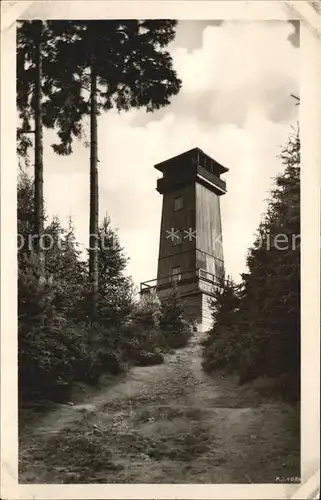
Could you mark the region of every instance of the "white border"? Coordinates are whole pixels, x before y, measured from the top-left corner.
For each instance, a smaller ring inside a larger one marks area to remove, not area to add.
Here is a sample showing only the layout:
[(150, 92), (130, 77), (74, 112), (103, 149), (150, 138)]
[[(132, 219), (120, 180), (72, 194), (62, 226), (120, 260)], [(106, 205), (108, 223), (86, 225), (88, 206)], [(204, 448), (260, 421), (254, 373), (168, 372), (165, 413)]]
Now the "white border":
[[(51, 499), (62, 498), (133, 499), (167, 498), (198, 499), (251, 499), (316, 498), (315, 493), (319, 486), (320, 454), (319, 450), (320, 396), (319, 378), (320, 370), (320, 249), (321, 93), (321, 57), (320, 44), (321, 26), (320, 17), (308, 2), (246, 1), (135, 1), (38, 1), (1, 2), (1, 192), (1, 411), (1, 499)], [(17, 478), (17, 335), (16, 317), (17, 305), (16, 272), (16, 182), (17, 164), (15, 152), (16, 117), (15, 100), (15, 19), (32, 17), (45, 18), (149, 18), (264, 20), (277, 19), (301, 19), (301, 88), (300, 121), (302, 145), (301, 212), (302, 236), (302, 335), (302, 433), (301, 439), (302, 485), (297, 485), (124, 485), (18, 485)]]

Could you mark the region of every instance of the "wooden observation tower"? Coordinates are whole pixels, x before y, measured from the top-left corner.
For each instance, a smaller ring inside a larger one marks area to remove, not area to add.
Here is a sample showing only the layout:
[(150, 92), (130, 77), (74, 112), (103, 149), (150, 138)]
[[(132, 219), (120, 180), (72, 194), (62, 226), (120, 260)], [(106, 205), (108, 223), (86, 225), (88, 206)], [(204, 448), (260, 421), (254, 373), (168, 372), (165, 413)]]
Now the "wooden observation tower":
[(220, 176), (229, 170), (211, 158), (197, 147), (184, 153), (155, 165), (156, 169), (163, 173), (163, 177), (157, 180), (157, 191), (163, 195), (157, 279), (152, 280), (141, 283), (141, 295), (155, 289), (160, 299), (166, 297), (170, 293), (175, 281), (184, 304), (185, 314), (189, 321), (196, 326), (199, 331), (203, 331), (209, 328), (211, 321), (208, 300), (212, 295), (213, 287), (218, 286), (218, 278), (224, 278), (224, 265), (222, 239), (222, 229), (220, 205), (220, 197), (226, 193), (226, 183)]

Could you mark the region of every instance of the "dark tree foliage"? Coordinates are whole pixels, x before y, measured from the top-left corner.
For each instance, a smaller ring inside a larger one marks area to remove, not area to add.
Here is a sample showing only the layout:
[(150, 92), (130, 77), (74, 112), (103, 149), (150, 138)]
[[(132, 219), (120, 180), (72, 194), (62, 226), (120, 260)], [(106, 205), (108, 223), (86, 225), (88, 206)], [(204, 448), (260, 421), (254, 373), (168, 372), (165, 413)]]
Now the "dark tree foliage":
[(191, 330), (185, 318), (183, 304), (180, 295), (176, 286), (174, 286), (171, 292), (161, 303), (161, 313), (159, 326), (163, 336), (166, 345), (170, 348), (180, 348), (186, 345), (191, 335)]
[(81, 353), (81, 346), (83, 342), (83, 328), (75, 327), (70, 318), (72, 314), (71, 301), (75, 301), (74, 290), (69, 289), (71, 285), (67, 277), (68, 273), (73, 274), (71, 263), (58, 243), (65, 233), (56, 217), (45, 229), (45, 233), (51, 238), (44, 238), (45, 253), (47, 253), (46, 266), (46, 273), (47, 279), (43, 285), (39, 287), (39, 277), (41, 273), (38, 255), (34, 248), (32, 237), (34, 233), (33, 218), (33, 180), (25, 171), (21, 171), (18, 180), (18, 310), (18, 346), (19, 368), (19, 394), (22, 399), (49, 398), (54, 399), (66, 396), (65, 391), (74, 378), (75, 363), (85, 359)]
[(225, 280), (221, 279), (213, 291), (213, 296), (210, 302), (214, 327), (210, 329), (206, 338), (203, 344), (204, 348), (203, 367), (206, 371), (210, 371), (224, 367), (227, 371), (234, 370), (238, 362), (239, 356), (239, 351), (237, 348), (238, 340), (236, 337), (239, 335), (238, 328), (234, 323), (235, 317), (239, 313), (240, 303), (240, 288), (230, 279)]
[(89, 99), (91, 73), (93, 69), (97, 78), (97, 113), (114, 108), (126, 111), (133, 107), (145, 107), (148, 113), (170, 104), (170, 97), (178, 93), (181, 85), (172, 64), (172, 59), (166, 48), (169, 43), (174, 40), (176, 21), (170, 20), (149, 20), (145, 21), (133, 20), (95, 20), (91, 21), (48, 21), (48, 28), (54, 37), (56, 50), (53, 55), (50, 68), (56, 90), (44, 106), (45, 125), (57, 128), (60, 142), (52, 147), (60, 154), (71, 154), (73, 138), (81, 136), (83, 125), (83, 117), (90, 114), (90, 104)]
[(56, 216), (52, 220), (45, 229), (44, 239), (46, 259), (46, 273), (55, 293), (54, 305), (58, 313), (72, 318), (76, 321), (84, 317), (79, 313), (83, 309), (85, 286), (88, 279), (87, 265), (84, 261), (80, 260), (80, 253), (79, 246), (75, 237), (73, 224), (71, 219), (69, 219), (68, 228), (64, 229)]
[[(44, 252), (46, 259), (40, 258), (40, 252), (25, 244), (19, 252), (19, 386), (26, 392), (51, 397), (52, 393), (48, 388), (67, 386), (76, 380), (96, 382), (103, 371), (117, 372), (126, 362), (145, 362), (149, 355), (149, 362), (162, 362), (162, 357), (156, 350), (159, 344), (157, 336), (146, 335), (146, 326), (135, 320), (131, 281), (123, 275), (126, 263), (123, 250), (106, 218), (99, 231), (97, 115), (114, 107), (119, 111), (144, 107), (148, 113), (170, 104), (170, 98), (179, 92), (181, 84), (173, 68), (171, 56), (165, 47), (174, 39), (176, 22), (169, 20), (134, 21), (105, 21), (27, 21), (20, 24), (18, 29), (17, 84), (17, 104), (20, 120), (20, 126), (17, 133), (19, 155), (25, 159), (31, 146), (35, 152), (35, 180), (21, 179), (18, 191), (18, 227), (26, 236), (35, 235), (51, 244)], [(42, 190), (42, 127), (55, 129), (58, 135), (58, 142), (52, 146), (56, 153), (64, 155), (71, 154), (74, 139), (82, 137), (85, 116), (90, 117), (90, 239), (89, 262), (82, 262), (71, 223), (66, 231), (57, 219), (53, 219), (43, 230), (45, 219)], [(96, 313), (88, 315), (88, 290)], [(107, 233), (107, 248), (102, 247), (102, 234)], [(39, 288), (39, 278), (45, 275), (46, 280)], [(134, 344), (136, 357), (129, 356)], [(33, 181), (34, 195), (29, 196)], [(95, 245), (98, 236), (99, 246)]]
[(41, 244), (44, 231), (44, 208), (43, 185), (43, 101), (50, 96), (53, 90), (53, 83), (51, 79), (50, 66), (54, 57), (55, 43), (48, 28), (46, 23), (40, 20), (19, 23), (17, 33), (17, 107), (20, 119), (20, 124), (17, 130), (17, 150), (19, 157), (24, 159), (29, 164), (28, 150), (32, 145), (34, 150), (34, 190), (33, 194), (34, 200), (33, 208), (34, 212), (32, 220), (34, 227), (33, 233), (34, 239), (34, 248), (38, 256), (39, 264), (39, 285), (45, 281), (45, 255)]
[(297, 398), (299, 393), (300, 361), (300, 141), (298, 133), (292, 133), (280, 157), (285, 166), (284, 173), (277, 176), (265, 216), (259, 227), (257, 239), (249, 250), (247, 258), (248, 272), (243, 275), (241, 286), (237, 288), (228, 282), (214, 299), (213, 306), (215, 322), (204, 347), (204, 369), (211, 371), (217, 368), (225, 368), (237, 371), (242, 382), (262, 376), (274, 378), (288, 376)]
[[(39, 21), (23, 21), (18, 24), (17, 33), (17, 107), (20, 120), (20, 124), (17, 130), (17, 147), (18, 155), (24, 158), (27, 156), (29, 148), (34, 145), (33, 135), (35, 130), (34, 126), (36, 115), (36, 94), (35, 90), (37, 77), (38, 76), (36, 64), (37, 49), (36, 42), (39, 37)], [(43, 101), (50, 99), (54, 90), (52, 76), (54, 72), (52, 65), (57, 56), (55, 42), (46, 22), (41, 22), (41, 63), (42, 68), (41, 75), (41, 84), (42, 96), (41, 101), (43, 113)]]
[[(60, 141), (52, 146), (56, 153), (66, 155), (71, 153), (73, 140), (82, 136), (83, 128), (83, 119), (86, 115), (90, 117), (90, 177), (89, 278), (92, 319), (96, 317), (97, 311), (99, 280), (98, 250), (95, 243), (98, 232), (99, 217), (98, 208), (98, 161), (97, 116), (103, 111), (114, 107), (120, 111), (144, 107), (148, 112), (152, 112), (170, 103), (170, 98), (179, 92), (181, 84), (173, 68), (172, 59), (166, 47), (174, 39), (176, 22), (172, 20), (126, 20), (60, 21), (42, 23), (38, 21), (23, 22), (18, 31), (18, 108), (23, 125), (18, 131), (19, 152), (24, 155), (31, 143), (26, 134), (31, 131), (30, 119), (40, 126), (40, 121), (47, 127), (56, 129)], [(35, 166), (35, 193), (38, 200), (35, 207), (38, 231), (41, 237), (42, 169)], [(36, 158), (41, 156), (39, 147), (35, 144)], [(41, 75), (39, 71), (39, 52), (41, 61)], [(39, 41), (39, 29), (41, 29), (41, 45)]]
[(129, 358), (140, 364), (153, 364), (153, 359), (163, 359), (159, 354), (159, 350), (161, 346), (160, 339), (159, 321), (160, 317), (160, 301), (156, 294), (154, 292), (143, 296), (133, 303), (132, 309), (122, 335), (123, 339), (126, 339), (126, 348)]
[(99, 283), (98, 309), (97, 320), (100, 324), (110, 325), (111, 324), (115, 326), (120, 324), (126, 320), (132, 309), (133, 299), (133, 287), (130, 277), (123, 276), (128, 260), (120, 243), (117, 231), (112, 228), (110, 218), (106, 215), (99, 229), (99, 251), (98, 255), (99, 271), (100, 278)]
[(17, 224), (18, 242), (17, 240), (18, 248), (18, 262), (21, 267), (25, 262), (26, 257), (30, 256), (30, 245), (29, 243), (34, 233), (34, 220), (33, 197), (33, 180), (28, 175), (24, 169), (19, 171), (17, 201)]
[[(124, 275), (127, 260), (116, 231), (112, 228), (110, 219), (106, 216), (100, 227), (99, 252), (99, 263), (101, 276), (99, 294), (98, 315), (94, 323), (88, 316), (87, 301), (88, 279), (88, 263), (82, 259), (75, 236), (72, 220), (65, 229), (56, 216), (46, 225), (44, 233), (44, 244), (46, 256), (46, 282), (39, 287), (39, 258), (26, 238), (33, 233), (32, 219), (33, 213), (32, 200), (33, 180), (22, 170), (18, 182), (18, 231), (27, 243), (18, 250), (18, 342), (19, 364), (19, 392), (21, 401), (39, 399), (66, 400), (73, 383), (77, 381), (96, 383), (103, 373), (118, 373), (132, 364), (147, 365), (160, 363), (164, 360), (161, 351), (168, 350), (160, 325), (160, 318), (165, 325), (165, 314), (156, 295), (149, 296), (135, 303), (130, 279)], [(182, 324), (181, 307), (177, 301), (177, 309), (172, 307), (167, 310), (170, 315), (166, 328), (166, 338), (177, 338), (176, 328), (180, 333)]]
[(50, 98), (44, 103), (43, 118), (45, 126), (57, 129), (60, 142), (53, 144), (54, 151), (63, 155), (72, 153), (73, 139), (81, 137), (83, 130), (83, 119), (86, 115), (90, 117), (90, 181), (89, 268), (91, 315), (94, 320), (97, 313), (99, 279), (98, 250), (95, 243), (98, 232), (99, 215), (98, 210), (98, 150), (97, 117), (102, 111), (114, 108), (124, 112), (134, 107), (138, 108), (145, 107), (148, 113), (170, 104), (170, 97), (178, 93), (181, 83), (174, 71), (170, 54), (165, 49), (174, 38), (176, 21), (166, 20), (143, 21), (133, 20), (124, 21), (114, 20), (96, 21), (50, 21), (47, 25), (55, 41), (56, 52), (52, 52), (50, 81), (55, 89)]

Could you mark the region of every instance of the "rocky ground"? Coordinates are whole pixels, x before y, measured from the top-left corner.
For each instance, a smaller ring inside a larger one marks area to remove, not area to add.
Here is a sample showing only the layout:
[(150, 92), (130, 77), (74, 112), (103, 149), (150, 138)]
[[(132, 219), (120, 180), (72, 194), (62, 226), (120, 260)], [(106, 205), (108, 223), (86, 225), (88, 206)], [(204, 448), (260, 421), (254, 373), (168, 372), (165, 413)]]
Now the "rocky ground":
[(298, 409), (281, 402), (273, 402), (260, 399), (251, 386), (239, 386), (234, 378), (219, 375), (209, 376), (202, 371), (199, 344), (193, 340), (188, 347), (166, 357), (165, 364), (151, 367), (136, 367), (123, 379), (108, 384), (100, 390), (78, 397), (73, 405), (60, 405), (46, 413), (36, 415), (35, 410), (29, 410), (31, 418), (27, 419), (27, 411), (23, 412), (20, 424), (19, 464), (19, 483), (272, 483), (299, 476), (300, 461), (299, 450), (299, 424)]

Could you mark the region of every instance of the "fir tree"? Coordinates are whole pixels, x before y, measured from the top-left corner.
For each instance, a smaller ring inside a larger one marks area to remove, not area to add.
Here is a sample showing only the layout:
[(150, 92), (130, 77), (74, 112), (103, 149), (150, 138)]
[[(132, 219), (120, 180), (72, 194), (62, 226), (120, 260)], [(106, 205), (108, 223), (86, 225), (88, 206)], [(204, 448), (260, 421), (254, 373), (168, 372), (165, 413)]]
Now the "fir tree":
[(141, 363), (144, 357), (147, 361), (149, 357), (148, 353), (153, 353), (164, 346), (162, 344), (159, 326), (161, 313), (161, 303), (155, 291), (154, 291), (141, 297), (133, 306), (129, 321), (125, 330), (126, 341), (128, 344), (128, 351), (130, 357), (139, 363)]
[(225, 288), (218, 298), (219, 307), (215, 304), (214, 316), (216, 321), (206, 342), (204, 353), (204, 368), (210, 371), (222, 367), (236, 370), (243, 382), (260, 376), (277, 377), (289, 376), (291, 381), (291, 390), (298, 398), (300, 369), (300, 142), (299, 133), (290, 134), (289, 141), (279, 157), (285, 166), (284, 172), (275, 178), (275, 186), (272, 191), (266, 214), (260, 224), (257, 239), (249, 250), (247, 258), (248, 272), (243, 274), (241, 285), (234, 298), (232, 288)]
[(239, 335), (238, 330), (239, 326), (235, 324), (240, 307), (241, 297), (241, 290), (230, 278), (226, 280), (220, 279), (217, 287), (214, 288), (213, 295), (210, 305), (212, 313), (213, 323), (207, 334), (207, 336), (203, 344), (204, 348), (203, 355), (203, 366), (204, 370), (210, 372), (214, 370), (223, 367), (227, 369), (235, 369), (238, 362), (238, 354), (237, 346), (239, 341), (235, 337)]
[[(42, 246), (42, 240), (44, 232), (44, 209), (43, 186), (43, 105), (44, 99), (51, 95), (53, 91), (50, 66), (54, 58), (55, 43), (47, 24), (39, 20), (25, 21), (18, 25), (17, 34), (17, 104), (20, 120), (20, 125), (17, 130), (17, 150), (20, 158), (28, 159), (28, 151), (33, 145), (34, 149), (34, 202), (33, 206), (34, 212), (32, 219), (34, 226), (33, 231), (35, 248), (38, 256), (40, 276), (43, 282), (45, 267), (45, 256)], [(33, 134), (34, 140), (30, 139)]]
[(159, 328), (160, 323), (161, 311), (161, 303), (155, 291), (154, 291), (141, 297), (134, 310), (132, 317), (137, 327), (149, 332), (152, 332), (153, 336)]
[(112, 228), (110, 218), (106, 215), (99, 229), (99, 252), (98, 257), (100, 280), (99, 279), (98, 311), (96, 319), (101, 323), (112, 325), (114, 326), (123, 322), (130, 313), (132, 308), (133, 295), (131, 278), (125, 276), (124, 273), (128, 260), (120, 243), (117, 231)]
[(26, 258), (30, 257), (32, 248), (32, 237), (34, 233), (34, 223), (33, 194), (34, 189), (33, 185), (33, 181), (24, 169), (20, 169), (18, 178), (17, 195), (17, 212), (18, 252), (18, 262), (19, 266), (23, 266), (26, 262)]
[(178, 93), (181, 83), (172, 67), (172, 58), (165, 48), (174, 39), (176, 21), (167, 20), (127, 21), (50, 21), (48, 25), (57, 42), (55, 84), (57, 89), (46, 103), (44, 123), (48, 126), (57, 128), (61, 142), (53, 146), (55, 151), (60, 154), (71, 154), (73, 138), (82, 136), (83, 116), (90, 115), (90, 179), (89, 268), (91, 307), (92, 318), (96, 317), (99, 288), (98, 278), (99, 272), (98, 255), (99, 251), (97, 243), (99, 218), (98, 207), (98, 158), (97, 119), (101, 111), (113, 108), (126, 111), (133, 107), (138, 108), (145, 107), (148, 113), (170, 104), (170, 97)]
[(174, 286), (170, 294), (162, 300), (161, 305), (160, 327), (166, 343), (171, 348), (179, 348), (185, 346), (191, 334), (191, 332), (187, 322), (184, 316), (184, 308), (178, 291), (176, 286)]
[(85, 319), (84, 309), (84, 298), (86, 287), (88, 280), (86, 263), (80, 260), (80, 252), (78, 248), (78, 244), (75, 237), (73, 224), (71, 218), (69, 220), (69, 225), (67, 230), (62, 227), (58, 218), (54, 217), (51, 222), (45, 229), (45, 234), (44, 238), (46, 246), (46, 271), (55, 290), (55, 300), (54, 304), (57, 310), (71, 318), (78, 319)]

